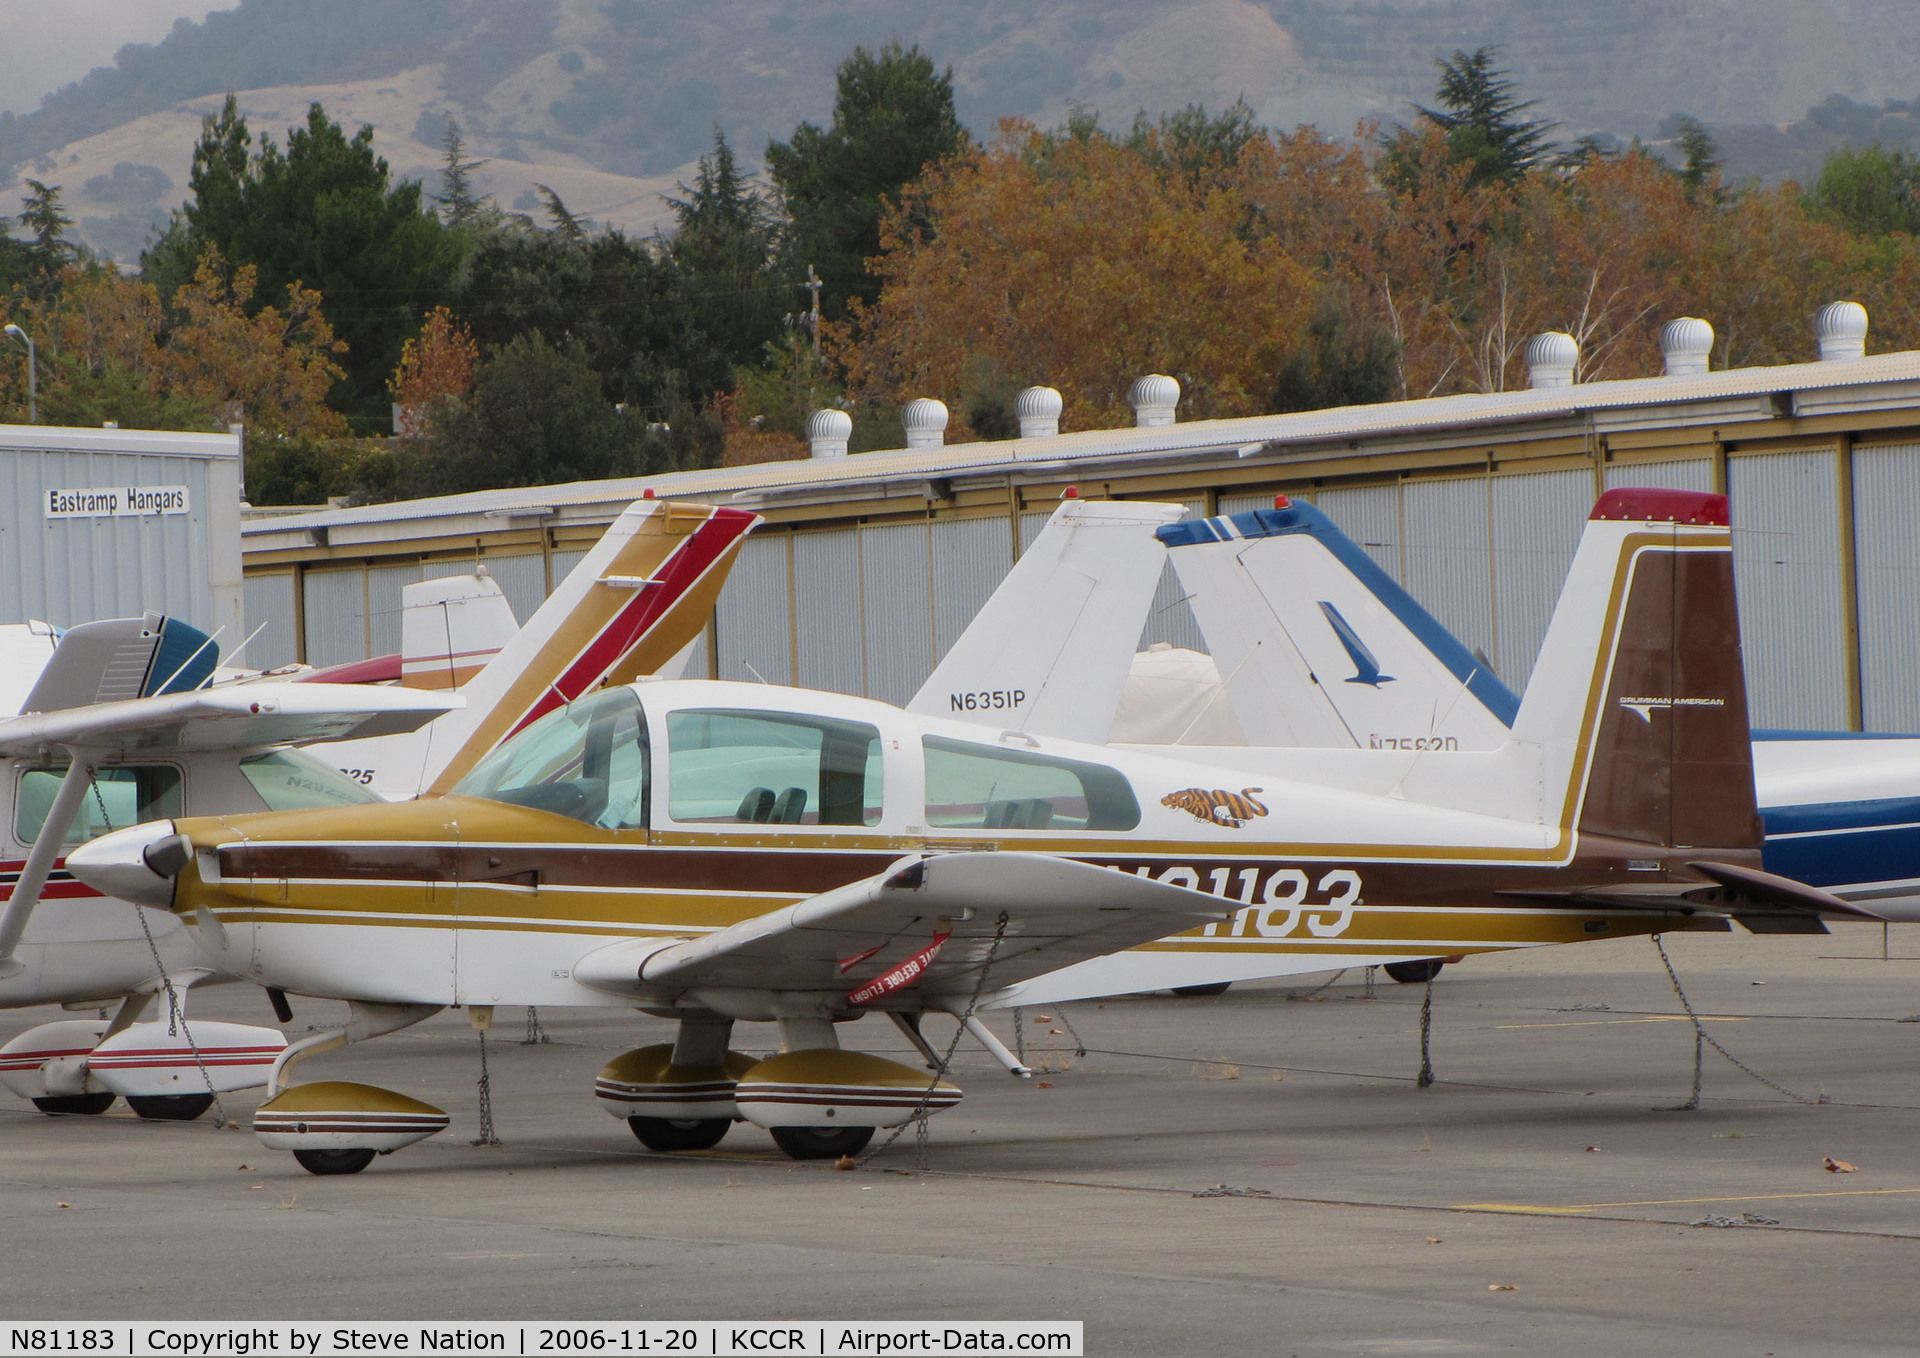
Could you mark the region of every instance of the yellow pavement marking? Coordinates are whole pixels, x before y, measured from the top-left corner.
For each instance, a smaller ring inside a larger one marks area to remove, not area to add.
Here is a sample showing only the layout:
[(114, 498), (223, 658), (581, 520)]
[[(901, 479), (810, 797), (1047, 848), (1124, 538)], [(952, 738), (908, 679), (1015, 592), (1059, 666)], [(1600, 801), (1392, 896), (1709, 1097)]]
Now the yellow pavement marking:
[[(1678, 1014), (1606, 1020), (1572, 1021), (1542, 1023), (1495, 1025), (1495, 1029), (1514, 1029), (1553, 1028), (1569, 1026), (1603, 1026), (1607, 1025), (1680, 1021), (1689, 1021), (1687, 1015)], [(1731, 1022), (1748, 1021), (1750, 1016), (1700, 1016), (1700, 1022)]]
[(1920, 1188), (1875, 1190), (1846, 1190), (1759, 1195), (1706, 1197), (1681, 1199), (1614, 1202), (1559, 1207), (1536, 1205), (1489, 1203), (1454, 1204), (1455, 1209), (1554, 1214), (1574, 1214), (1612, 1208), (1670, 1205), (1690, 1205), (1749, 1201), (1756, 1202), (1794, 1199), (1916, 1194)]

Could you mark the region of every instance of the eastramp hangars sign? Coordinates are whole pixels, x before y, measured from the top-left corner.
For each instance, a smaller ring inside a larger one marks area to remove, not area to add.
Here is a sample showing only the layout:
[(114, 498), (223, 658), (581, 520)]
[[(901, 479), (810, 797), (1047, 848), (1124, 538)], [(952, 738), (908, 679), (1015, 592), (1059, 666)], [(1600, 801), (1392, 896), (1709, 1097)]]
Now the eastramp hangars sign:
[(48, 520), (99, 517), (140, 517), (150, 515), (183, 515), (189, 512), (188, 486), (177, 485), (50, 489), (45, 492), (44, 513)]

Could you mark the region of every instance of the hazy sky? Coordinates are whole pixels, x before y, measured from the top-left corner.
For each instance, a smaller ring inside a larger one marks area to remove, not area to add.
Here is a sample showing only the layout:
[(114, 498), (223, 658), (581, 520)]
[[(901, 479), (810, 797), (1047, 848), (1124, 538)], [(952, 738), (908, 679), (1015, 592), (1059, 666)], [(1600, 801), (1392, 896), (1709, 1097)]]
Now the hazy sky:
[(95, 66), (110, 65), (119, 47), (131, 42), (158, 42), (180, 16), (199, 21), (210, 11), (235, 8), (234, 0), (204, 4), (193, 0), (0, 0), (0, 108), (23, 114), (34, 109), (45, 94), (83, 76)]

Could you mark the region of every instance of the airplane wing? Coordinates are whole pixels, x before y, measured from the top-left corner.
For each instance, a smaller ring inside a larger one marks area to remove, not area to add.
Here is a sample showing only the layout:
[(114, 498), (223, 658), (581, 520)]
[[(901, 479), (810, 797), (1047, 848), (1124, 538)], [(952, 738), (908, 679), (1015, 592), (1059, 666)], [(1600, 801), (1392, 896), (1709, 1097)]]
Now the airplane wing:
[(987, 993), (1055, 969), (1223, 918), (1218, 898), (1193, 890), (1066, 859), (1018, 852), (962, 852), (902, 858), (884, 872), (694, 940), (662, 945), (648, 941), (610, 945), (581, 960), (573, 974), (586, 984), (626, 996), (745, 986), (758, 990), (823, 993), (880, 1008), (920, 1007), (935, 999), (963, 1003), (981, 983), (981, 968), (992, 958), (985, 979)]
[(80, 747), (91, 750), (180, 749), (236, 749), (408, 732), (463, 704), (457, 696), (405, 689), (352, 685), (284, 682), (249, 684), (109, 702), (24, 715), (0, 721), (0, 752), (32, 751), (52, 746)]
[(91, 761), (102, 752), (145, 750), (234, 750), (326, 740), (352, 734), (387, 734), (411, 731), (465, 702), (460, 697), (399, 688), (285, 682), (273, 684), (239, 684), (217, 689), (162, 694), (26, 714), (0, 722), (0, 754), (42, 754), (61, 748), (71, 762), (0, 914), (0, 976), (14, 974), (22, 965), (14, 954), (62, 846), (65, 833), (92, 778)]

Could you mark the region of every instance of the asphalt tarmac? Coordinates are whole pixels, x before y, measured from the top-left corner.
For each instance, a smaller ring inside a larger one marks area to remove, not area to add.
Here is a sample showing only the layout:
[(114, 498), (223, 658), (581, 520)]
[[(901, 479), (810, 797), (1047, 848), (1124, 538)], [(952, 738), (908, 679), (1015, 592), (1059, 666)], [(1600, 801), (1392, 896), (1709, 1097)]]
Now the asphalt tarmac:
[[(762, 1130), (741, 1124), (711, 1153), (650, 1154), (590, 1097), (593, 1074), (620, 1049), (669, 1039), (669, 1024), (617, 1010), (541, 1012), (547, 1043), (526, 1045), (525, 1010), (500, 1009), (488, 1045), (497, 1147), (477, 1147), (479, 1042), (462, 1012), (305, 1064), (301, 1079), (361, 1079), (432, 1101), (454, 1114), (452, 1129), (350, 1177), (315, 1178), (241, 1131), (131, 1117), (53, 1118), (0, 1102), (0, 1256), (8, 1319), (1082, 1319), (1088, 1354), (1868, 1355), (1920, 1351), (1920, 1140), (1920, 935), (1920, 926), (1881, 929), (1840, 925), (1829, 936), (1668, 935), (1667, 947), (1709, 1034), (1771, 1086), (1707, 1049), (1703, 1105), (1688, 1112), (1695, 1040), (1652, 943), (1624, 939), (1474, 959), (1447, 970), (1432, 991), (1433, 1086), (1417, 1085), (1422, 988), (1347, 976), (1242, 986), (1219, 998), (1132, 997), (1025, 1012), (1024, 1034), (1042, 1075), (1019, 1083), (965, 1042), (954, 1067), (968, 1098), (933, 1120), (924, 1170), (910, 1132), (852, 1172), (785, 1159)], [(261, 992), (232, 986), (196, 995), (190, 1015), (272, 1023)], [(845, 1045), (905, 1057), (894, 1029), (872, 1019), (841, 1031)], [(342, 1007), (297, 999), (293, 1035), (334, 1019)], [(734, 1046), (764, 1052), (778, 1041), (770, 1025), (741, 1025)], [(0, 1014), (0, 1038), (58, 1014)], [(244, 1122), (258, 1090), (224, 1102)]]

